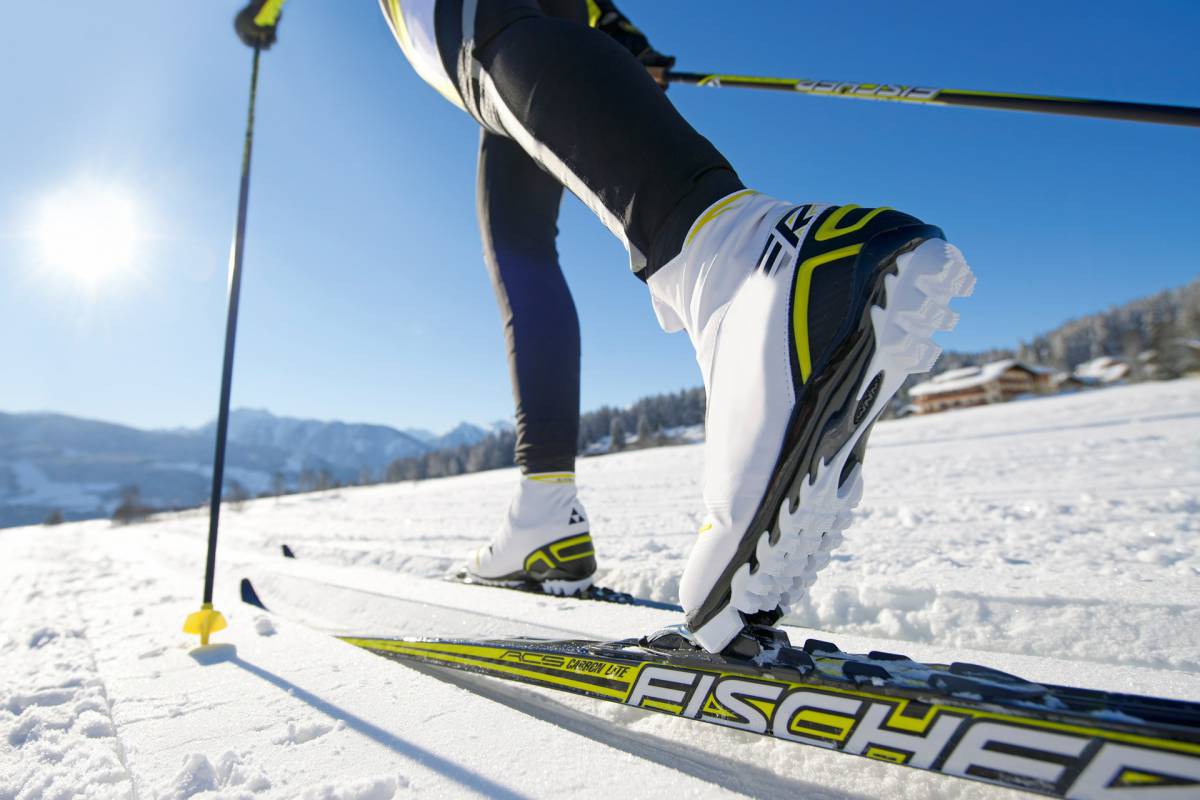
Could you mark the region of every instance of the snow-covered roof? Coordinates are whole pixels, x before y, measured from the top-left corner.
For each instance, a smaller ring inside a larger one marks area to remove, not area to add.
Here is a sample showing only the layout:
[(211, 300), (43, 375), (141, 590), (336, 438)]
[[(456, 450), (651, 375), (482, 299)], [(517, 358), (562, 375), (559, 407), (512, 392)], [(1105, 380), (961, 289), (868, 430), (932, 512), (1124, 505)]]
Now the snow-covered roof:
[(1075, 366), (1074, 373), (1076, 377), (1094, 379), (1104, 383), (1112, 382), (1123, 378), (1131, 371), (1128, 364), (1111, 356), (1102, 356)]
[(932, 377), (928, 382), (933, 383), (953, 382), (961, 379), (975, 376), (980, 374), (980, 366), (968, 366), (946, 371)]
[(1032, 373), (1043, 374), (1050, 371), (1042, 367), (1035, 367), (1013, 359), (1005, 359), (978, 366), (970, 366), (946, 371), (908, 390), (909, 397), (955, 392), (984, 385), (998, 379), (1004, 373), (1013, 368), (1025, 370)]

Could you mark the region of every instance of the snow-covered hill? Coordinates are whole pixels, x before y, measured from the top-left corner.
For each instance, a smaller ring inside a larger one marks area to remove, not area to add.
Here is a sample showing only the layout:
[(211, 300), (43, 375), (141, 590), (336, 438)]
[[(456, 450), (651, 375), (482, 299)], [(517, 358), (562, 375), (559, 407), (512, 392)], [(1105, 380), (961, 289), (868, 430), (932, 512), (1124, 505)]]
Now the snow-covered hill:
[[(214, 424), (166, 431), (152, 431), (49, 413), (0, 414), (0, 527), (38, 523), (57, 510), (70, 520), (110, 515), (125, 487), (137, 486), (145, 503), (157, 508), (181, 508), (206, 503), (210, 489)], [(253, 495), (273, 490), (278, 482), (292, 489), (325, 474), (330, 482), (359, 482), (365, 471), (378, 480), (392, 461), (442, 449), (474, 444), (489, 434), (485, 429), (464, 422), (442, 435), (419, 431), (421, 439), (387, 426), (301, 419), (274, 415), (264, 410), (235, 409), (230, 416), (227, 476)], [(495, 423), (494, 431), (507, 423)]]
[[(198, 604), (206, 518), (194, 512), (122, 529), (98, 522), (0, 531), (0, 798), (69, 795), (163, 797), (218, 796), (352, 798), (447, 796), (561, 797), (574, 795), (865, 798), (1015, 798), (1022, 795), (620, 707), (547, 696), (535, 690), (416, 672), (340, 644), (309, 626), (383, 634), (626, 636), (674, 621), (671, 612), (537, 597), (437, 581), (466, 549), (486, 539), (502, 514), (516, 474), (500, 472), (257, 501), (224, 516), (216, 604), (231, 621), (215, 649), (196, 653), (178, 625)], [(863, 511), (806, 604), (789, 619), (793, 641), (814, 635), (852, 650), (881, 649), (932, 661), (958, 659), (987, 664), (1037, 680), (1200, 700), (1200, 380), (1119, 388), (881, 423), (872, 438)], [(646, 597), (670, 601), (699, 520), (701, 445), (689, 445), (586, 459), (579, 466), (582, 496), (592, 518), (605, 584)], [(239, 605), (235, 582), (249, 574), (308, 625)], [(275, 554), (286, 541), (300, 558), (286, 563)]]

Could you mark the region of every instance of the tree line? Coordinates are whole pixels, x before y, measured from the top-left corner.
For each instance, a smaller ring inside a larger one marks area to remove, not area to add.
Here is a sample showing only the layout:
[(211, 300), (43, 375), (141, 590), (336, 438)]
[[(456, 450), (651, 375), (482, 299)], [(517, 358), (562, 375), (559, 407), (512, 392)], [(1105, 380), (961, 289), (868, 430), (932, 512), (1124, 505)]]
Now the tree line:
[[(672, 429), (704, 424), (705, 394), (701, 387), (641, 398), (626, 409), (606, 406), (581, 415), (577, 451), (578, 455), (586, 455), (608, 437), (605, 453), (632, 447), (646, 447), (666, 445), (677, 440), (669, 434)], [(475, 444), (428, 452), (418, 456), (399, 459), (389, 463), (383, 478), (389, 482), (435, 478), (514, 466), (516, 437), (512, 430), (491, 433)]]
[(1015, 357), (1068, 371), (1081, 363), (1102, 356), (1116, 356), (1133, 364), (1141, 360), (1153, 363), (1154, 368), (1143, 377), (1165, 379), (1176, 378), (1197, 368), (1195, 357), (1196, 344), (1200, 337), (1200, 277), (1183, 287), (1165, 291), (1098, 313), (1067, 322), (1050, 332), (1021, 343), (1014, 353)]

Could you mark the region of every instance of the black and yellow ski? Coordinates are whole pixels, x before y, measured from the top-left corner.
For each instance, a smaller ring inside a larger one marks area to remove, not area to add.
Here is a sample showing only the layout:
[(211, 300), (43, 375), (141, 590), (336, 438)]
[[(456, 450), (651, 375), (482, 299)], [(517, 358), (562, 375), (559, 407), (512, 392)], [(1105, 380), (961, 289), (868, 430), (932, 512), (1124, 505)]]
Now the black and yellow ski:
[(764, 628), (742, 636), (741, 655), (711, 655), (696, 648), (677, 632), (614, 642), (513, 639), (484, 641), (342, 637), (343, 641), (390, 659), (467, 671), (720, 725), (916, 768), (1065, 798), (1200, 798), (1200, 704), (1034, 683), (993, 669), (965, 663), (923, 664), (891, 653), (845, 654), (829, 643), (809, 639), (803, 648), (793, 648), (782, 631)]
[[(466, 585), (489, 588), (502, 588), (544, 596), (560, 596), (572, 599), (587, 600), (681, 612), (682, 608), (678, 605), (636, 597), (631, 594), (596, 585), (592, 585), (569, 594), (559, 595), (544, 591), (542, 586), (533, 582), (490, 582), (473, 577), (466, 569), (459, 569), (445, 576), (445, 581)], [(281, 545), (281, 555), (288, 559), (297, 559), (296, 553), (285, 543)], [(247, 582), (243, 589), (243, 600), (245, 598)], [(254, 604), (262, 606), (260, 602)]]
[[(644, 709), (948, 775), (1062, 797), (1101, 800), (1181, 800), (1200, 797), (1200, 703), (1035, 683), (991, 668), (968, 663), (928, 664), (890, 653), (847, 654), (828, 642), (810, 639), (801, 648), (793, 647), (782, 630), (749, 627), (721, 654), (709, 654), (691, 644), (684, 633), (670, 629), (650, 637), (611, 642), (522, 638), (491, 640), (420, 639), (338, 636), (345, 642), (389, 659), (480, 674)], [(250, 581), (242, 579), (242, 601), (266, 609)]]

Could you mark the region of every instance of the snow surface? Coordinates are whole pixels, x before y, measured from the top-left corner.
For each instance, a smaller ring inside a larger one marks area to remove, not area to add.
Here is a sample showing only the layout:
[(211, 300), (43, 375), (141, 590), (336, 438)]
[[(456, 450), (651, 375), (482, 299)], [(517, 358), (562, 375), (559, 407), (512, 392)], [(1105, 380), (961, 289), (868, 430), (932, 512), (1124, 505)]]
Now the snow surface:
[[(193, 512), (121, 529), (99, 521), (0, 532), (0, 800), (49, 797), (275, 797), (379, 799), (415, 796), (560, 797), (578, 795), (852, 798), (1017, 798), (1020, 794), (631, 709), (468, 676), (419, 672), (341, 644), (317, 629), (393, 635), (514, 635), (625, 637), (677, 621), (671, 612), (537, 597), (439, 581), (468, 548), (486, 539), (504, 511), (516, 473), (501, 472), (256, 501), (224, 514), (216, 602), (231, 624), (204, 650), (179, 630), (184, 616), (197, 607), (207, 519)], [(1200, 700), (1200, 380), (1117, 388), (880, 423), (873, 434), (862, 512), (805, 605), (789, 619), (794, 643), (813, 635), (856, 651), (878, 648), (927, 660), (977, 661), (1036, 680)], [(700, 514), (701, 445), (689, 445), (586, 459), (578, 464), (582, 498), (591, 514), (605, 585), (671, 602)], [(242, 576), (250, 576), (287, 618), (242, 605), (235, 592)], [(290, 562), (276, 555), (286, 541), (300, 558)]]

